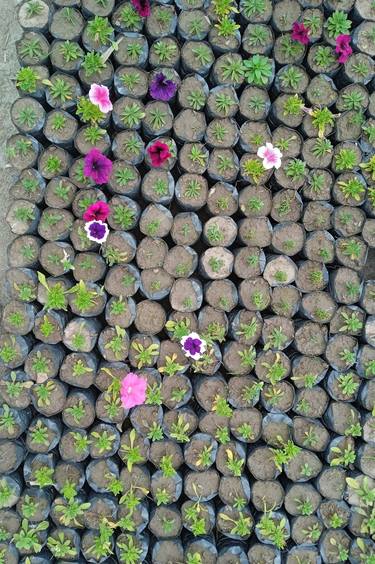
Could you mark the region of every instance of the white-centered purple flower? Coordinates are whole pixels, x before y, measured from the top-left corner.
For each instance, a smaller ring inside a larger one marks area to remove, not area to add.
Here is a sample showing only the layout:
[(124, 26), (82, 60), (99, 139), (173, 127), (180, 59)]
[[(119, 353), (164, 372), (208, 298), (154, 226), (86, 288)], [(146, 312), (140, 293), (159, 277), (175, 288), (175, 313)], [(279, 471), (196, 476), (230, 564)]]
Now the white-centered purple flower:
[(106, 223), (100, 220), (93, 220), (86, 223), (84, 227), (89, 240), (100, 244), (104, 243), (108, 237), (109, 231), (108, 227)]
[(280, 168), (281, 164), (282, 153), (278, 148), (273, 146), (272, 143), (267, 143), (263, 146), (259, 147), (257, 152), (257, 156), (263, 160), (262, 164), (265, 169), (268, 170), (274, 167), (276, 169)]
[(193, 332), (182, 338), (180, 342), (182, 346), (185, 356), (194, 360), (198, 360), (206, 350), (206, 343), (197, 333)]

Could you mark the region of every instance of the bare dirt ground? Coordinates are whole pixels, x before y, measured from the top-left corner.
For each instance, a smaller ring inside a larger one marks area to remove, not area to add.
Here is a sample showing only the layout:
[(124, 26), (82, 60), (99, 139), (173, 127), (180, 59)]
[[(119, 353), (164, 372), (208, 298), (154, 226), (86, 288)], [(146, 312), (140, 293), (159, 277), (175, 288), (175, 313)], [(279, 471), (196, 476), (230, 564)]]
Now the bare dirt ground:
[(10, 189), (17, 173), (11, 168), (6, 167), (6, 157), (5, 150), (7, 138), (15, 131), (10, 119), (10, 109), (12, 104), (17, 97), (17, 91), (15, 85), (15, 77), (18, 67), (15, 46), (15, 41), (22, 35), (17, 19), (17, 6), (20, 2), (16, 0), (0, 0), (0, 34), (1, 40), (0, 63), (0, 114), (1, 118), (0, 137), (0, 304), (4, 303), (6, 299), (6, 292), (4, 280), (7, 264), (7, 248), (13, 237), (5, 220), (6, 214), (11, 197)]

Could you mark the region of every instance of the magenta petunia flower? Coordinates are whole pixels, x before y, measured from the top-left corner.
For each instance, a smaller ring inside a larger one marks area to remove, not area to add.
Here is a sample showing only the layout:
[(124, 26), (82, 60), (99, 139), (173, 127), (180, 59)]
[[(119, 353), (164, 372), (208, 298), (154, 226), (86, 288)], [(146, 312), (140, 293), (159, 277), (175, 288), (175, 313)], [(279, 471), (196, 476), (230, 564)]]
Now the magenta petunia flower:
[(155, 141), (147, 150), (151, 160), (152, 166), (156, 167), (160, 167), (168, 158), (172, 156), (167, 144), (160, 141)]
[(110, 177), (112, 170), (112, 161), (100, 152), (97, 148), (92, 148), (89, 152), (84, 159), (84, 171), (83, 169), (84, 176), (91, 178), (96, 184), (103, 184), (107, 183)]
[(101, 244), (105, 242), (108, 236), (109, 232), (108, 226), (105, 222), (98, 220), (93, 220), (86, 223), (84, 227), (88, 238), (91, 241)]
[(267, 171), (273, 167), (277, 169), (280, 168), (281, 164), (282, 153), (278, 148), (273, 146), (272, 143), (267, 143), (263, 146), (259, 147), (257, 152), (257, 156), (263, 160), (263, 166)]
[(108, 204), (102, 201), (98, 201), (90, 205), (84, 213), (82, 218), (86, 221), (94, 221), (92, 220), (106, 221), (107, 218), (110, 212), (110, 208)]
[(193, 332), (182, 338), (180, 342), (182, 346), (185, 356), (194, 360), (198, 360), (205, 351), (206, 349), (206, 343), (197, 333)]
[(89, 98), (91, 102), (95, 105), (99, 107), (100, 111), (103, 113), (107, 113), (113, 109), (113, 106), (110, 100), (109, 93), (109, 89), (105, 86), (96, 84), (92, 84), (90, 88), (89, 94)]
[(345, 63), (353, 51), (350, 45), (351, 36), (347, 34), (341, 34), (336, 37), (336, 43), (335, 52), (339, 55), (338, 60), (339, 63)]
[(306, 46), (309, 42), (309, 36), (310, 30), (302, 23), (295, 21), (293, 24), (291, 36), (292, 40), (296, 41)]
[(151, 82), (149, 90), (152, 98), (156, 100), (169, 101), (174, 95), (177, 89), (176, 83), (166, 77), (161, 71), (160, 73), (157, 73)]
[(151, 14), (150, 4), (149, 0), (131, 0), (131, 3), (137, 12), (141, 17), (147, 17)]
[(135, 406), (143, 404), (145, 400), (146, 396), (147, 380), (138, 376), (134, 373), (130, 372), (126, 376), (121, 382), (120, 395), (122, 405), (125, 409), (129, 409)]

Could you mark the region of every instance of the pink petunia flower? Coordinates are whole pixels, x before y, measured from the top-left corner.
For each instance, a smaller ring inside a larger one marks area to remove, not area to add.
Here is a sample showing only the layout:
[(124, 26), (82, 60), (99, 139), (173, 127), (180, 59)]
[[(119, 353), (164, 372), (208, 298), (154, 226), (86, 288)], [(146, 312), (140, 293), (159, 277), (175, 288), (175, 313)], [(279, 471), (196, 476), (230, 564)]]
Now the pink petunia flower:
[(105, 86), (96, 84), (92, 84), (90, 88), (89, 94), (89, 98), (91, 102), (95, 105), (99, 107), (100, 111), (103, 113), (107, 113), (113, 109), (113, 106), (110, 100), (109, 93), (109, 89)]
[(84, 159), (84, 168), (83, 172), (86, 177), (90, 178), (97, 184), (103, 184), (107, 183), (110, 177), (112, 170), (112, 161), (100, 152), (97, 148), (92, 148), (89, 152)]
[(137, 12), (141, 17), (147, 17), (151, 14), (150, 4), (149, 0), (131, 0), (131, 3)]
[(267, 143), (263, 146), (259, 147), (257, 152), (257, 156), (263, 160), (262, 164), (265, 169), (268, 170), (274, 167), (276, 169), (280, 168), (281, 164), (282, 153), (278, 148), (273, 146), (272, 143)]
[(336, 42), (335, 53), (339, 54), (338, 61), (340, 63), (345, 63), (353, 51), (350, 45), (351, 36), (347, 34), (341, 34), (336, 37)]
[(134, 373), (130, 372), (123, 379), (121, 383), (120, 395), (122, 404), (125, 409), (129, 409), (135, 406), (140, 405), (144, 403), (146, 397), (146, 393), (147, 383), (146, 379), (139, 377)]
[(98, 201), (90, 205), (84, 213), (82, 218), (86, 221), (94, 221), (92, 220), (106, 221), (107, 218), (110, 212), (110, 208), (108, 204), (102, 201)]
[(182, 346), (185, 356), (194, 360), (198, 360), (201, 356), (206, 350), (206, 343), (197, 333), (193, 332), (182, 338), (180, 342)]
[(310, 30), (302, 23), (295, 21), (293, 24), (291, 36), (292, 40), (296, 41), (306, 46), (309, 42), (309, 36)]
[(160, 167), (166, 160), (172, 156), (167, 144), (160, 141), (155, 141), (147, 150), (151, 160), (152, 166), (156, 167)]
[(101, 244), (105, 242), (108, 236), (109, 232), (108, 226), (105, 222), (98, 220), (93, 220), (85, 223), (84, 228), (86, 232), (88, 239), (96, 243)]

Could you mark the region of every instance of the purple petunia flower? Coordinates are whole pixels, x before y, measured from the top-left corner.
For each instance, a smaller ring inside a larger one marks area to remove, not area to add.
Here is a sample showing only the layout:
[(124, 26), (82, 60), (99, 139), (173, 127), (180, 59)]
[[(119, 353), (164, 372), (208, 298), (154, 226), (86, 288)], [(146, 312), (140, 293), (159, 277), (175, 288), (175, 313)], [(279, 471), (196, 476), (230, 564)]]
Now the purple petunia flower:
[(83, 172), (86, 177), (90, 178), (97, 184), (103, 184), (107, 183), (110, 177), (112, 170), (113, 165), (111, 160), (101, 153), (97, 148), (92, 148), (89, 152), (84, 159), (84, 168)]
[(353, 51), (350, 45), (351, 36), (347, 34), (341, 34), (336, 37), (336, 43), (335, 52), (339, 55), (338, 62), (342, 64), (345, 63), (352, 53)]
[(295, 21), (293, 24), (291, 36), (292, 40), (296, 41), (306, 46), (309, 42), (309, 34), (310, 32), (308, 28), (302, 23)]
[(193, 332), (182, 338), (180, 342), (182, 346), (185, 356), (194, 360), (198, 360), (201, 356), (206, 350), (206, 343), (197, 333)]
[(149, 90), (152, 98), (156, 100), (169, 101), (174, 95), (177, 89), (176, 83), (166, 77), (161, 71), (160, 73), (157, 73), (151, 82)]
[(109, 232), (108, 226), (105, 222), (98, 220), (92, 220), (94, 221), (87, 222), (84, 227), (88, 238), (91, 241), (101, 244), (105, 242), (108, 236)]
[(135, 9), (141, 17), (147, 17), (150, 15), (151, 11), (150, 4), (149, 0), (131, 0), (131, 3)]

